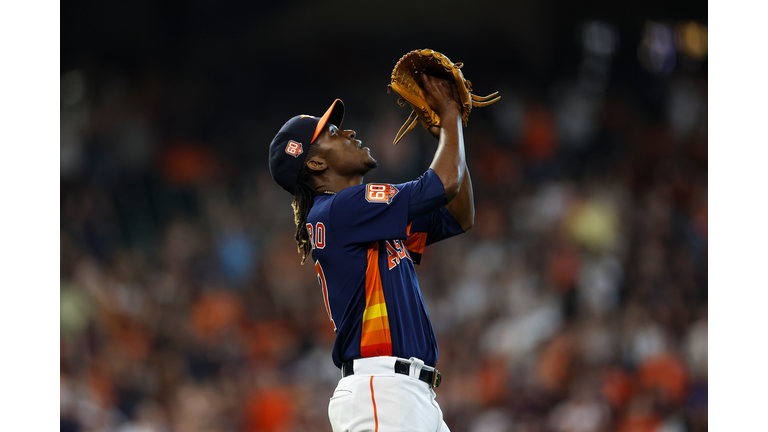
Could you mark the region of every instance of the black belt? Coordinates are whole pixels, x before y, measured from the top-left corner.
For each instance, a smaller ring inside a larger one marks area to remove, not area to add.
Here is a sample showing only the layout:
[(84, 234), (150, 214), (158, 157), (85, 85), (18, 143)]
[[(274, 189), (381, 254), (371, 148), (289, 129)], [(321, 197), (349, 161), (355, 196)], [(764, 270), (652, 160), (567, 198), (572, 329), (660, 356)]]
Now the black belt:
[[(420, 371), (418, 379), (428, 384), (433, 388), (437, 388), (441, 383), (441, 373), (435, 368), (424, 365)], [(408, 376), (410, 375), (410, 369), (411, 363), (406, 360), (396, 359), (394, 366), (394, 372)], [(354, 374), (353, 365), (354, 359), (343, 363), (341, 368), (343, 377), (346, 377)]]

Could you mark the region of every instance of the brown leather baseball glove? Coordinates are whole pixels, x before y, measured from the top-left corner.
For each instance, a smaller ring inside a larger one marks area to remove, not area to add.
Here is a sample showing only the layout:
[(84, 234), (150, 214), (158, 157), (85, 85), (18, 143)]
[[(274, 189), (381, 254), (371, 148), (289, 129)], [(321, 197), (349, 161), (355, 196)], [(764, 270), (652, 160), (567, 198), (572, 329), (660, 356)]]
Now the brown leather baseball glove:
[(449, 80), (455, 82), (460, 96), (461, 116), (465, 127), (470, 113), (473, 106), (480, 107), (489, 105), (499, 100), (498, 91), (484, 97), (472, 94), (472, 85), (470, 81), (465, 79), (460, 69), (463, 67), (463, 63), (453, 63), (445, 55), (430, 49), (423, 49), (409, 52), (400, 59), (393, 69), (391, 76), (391, 83), (388, 87), (393, 90), (401, 96), (397, 103), (404, 107), (407, 101), (413, 110), (406, 121), (398, 132), (393, 144), (397, 144), (415, 125), (418, 119), (426, 129), (440, 125), (440, 118), (426, 102), (423, 91), (419, 84), (420, 80), (420, 75), (424, 73)]

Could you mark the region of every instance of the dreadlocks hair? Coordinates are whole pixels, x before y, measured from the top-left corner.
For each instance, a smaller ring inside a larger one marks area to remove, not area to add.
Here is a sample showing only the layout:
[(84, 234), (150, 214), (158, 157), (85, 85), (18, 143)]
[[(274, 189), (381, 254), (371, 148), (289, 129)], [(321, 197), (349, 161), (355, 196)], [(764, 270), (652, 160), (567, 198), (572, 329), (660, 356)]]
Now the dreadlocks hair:
[[(294, 188), (294, 197), (292, 205), (296, 227), (296, 231), (295, 238), (297, 242), (298, 250), (302, 255), (301, 265), (303, 265), (311, 251), (312, 247), (306, 225), (308, 215), (313, 205), (314, 199), (318, 194), (316, 187), (315, 179), (313, 174), (305, 163), (300, 172)], [(305, 160), (307, 160), (316, 154), (317, 150), (316, 146), (309, 146)]]

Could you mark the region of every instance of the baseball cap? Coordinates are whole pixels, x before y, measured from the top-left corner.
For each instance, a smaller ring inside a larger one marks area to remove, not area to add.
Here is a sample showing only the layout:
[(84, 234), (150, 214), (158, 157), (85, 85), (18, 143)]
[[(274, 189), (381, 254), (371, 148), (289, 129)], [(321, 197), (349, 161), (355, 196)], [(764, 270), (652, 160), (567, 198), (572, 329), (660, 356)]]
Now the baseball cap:
[(269, 167), (273, 180), (292, 195), (301, 169), (304, 163), (309, 146), (315, 141), (328, 122), (340, 127), (344, 114), (344, 104), (340, 99), (336, 99), (321, 117), (306, 115), (298, 115), (287, 121), (273, 139), (270, 145), (269, 154)]

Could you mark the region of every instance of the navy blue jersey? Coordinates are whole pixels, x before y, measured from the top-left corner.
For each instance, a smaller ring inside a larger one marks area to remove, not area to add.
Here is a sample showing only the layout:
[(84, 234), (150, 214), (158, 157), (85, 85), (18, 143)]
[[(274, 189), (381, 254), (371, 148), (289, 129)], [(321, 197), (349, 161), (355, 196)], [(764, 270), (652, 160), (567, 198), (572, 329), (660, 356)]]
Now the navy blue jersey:
[(416, 180), (401, 184), (366, 184), (345, 188), (336, 195), (317, 195), (307, 219), (307, 227), (313, 247), (312, 256), (328, 313), (336, 335), (332, 358), (338, 368), (346, 361), (358, 358), (381, 356), (414, 357), (424, 360), (426, 365), (435, 366), (438, 358), (437, 341), (420, 290), (414, 265), (419, 263), (425, 246), (464, 232), (459, 224), (446, 208), (447, 200), (442, 182), (432, 169)]

